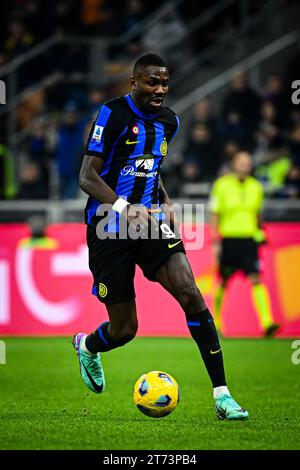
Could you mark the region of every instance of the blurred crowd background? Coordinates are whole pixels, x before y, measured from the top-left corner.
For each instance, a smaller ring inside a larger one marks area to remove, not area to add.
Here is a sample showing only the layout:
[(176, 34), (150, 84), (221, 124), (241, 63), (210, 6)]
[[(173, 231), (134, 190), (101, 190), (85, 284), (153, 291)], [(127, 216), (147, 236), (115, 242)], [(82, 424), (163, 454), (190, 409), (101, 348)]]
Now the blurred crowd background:
[[(179, 112), (182, 124), (181, 132), (173, 144), (163, 171), (168, 191), (172, 197), (207, 197), (212, 181), (229, 169), (230, 157), (240, 148), (249, 150), (253, 159), (253, 173), (263, 183), (267, 197), (297, 199), (300, 195), (300, 105), (292, 104), (292, 82), (300, 78), (300, 40), (294, 40), (286, 47), (275, 51), (275, 41), (283, 40), (297, 25), (295, 11), (299, 10), (297, 1), (200, 1), (84, 0), (11, 0), (2, 2), (0, 56), (0, 79), (4, 80), (7, 90), (7, 105), (0, 105), (0, 199), (72, 199), (84, 196), (78, 188), (78, 174), (88, 132), (101, 104), (106, 100), (127, 92), (130, 69), (135, 59), (146, 50), (162, 53), (170, 65), (172, 75), (168, 105)], [(246, 59), (269, 45), (274, 46), (269, 66), (243, 67)], [(237, 63), (242, 64), (221, 83), (218, 92), (196, 93), (197, 88), (206, 86), (214, 76), (219, 77)], [(191, 92), (196, 95), (191, 104), (184, 104)]]

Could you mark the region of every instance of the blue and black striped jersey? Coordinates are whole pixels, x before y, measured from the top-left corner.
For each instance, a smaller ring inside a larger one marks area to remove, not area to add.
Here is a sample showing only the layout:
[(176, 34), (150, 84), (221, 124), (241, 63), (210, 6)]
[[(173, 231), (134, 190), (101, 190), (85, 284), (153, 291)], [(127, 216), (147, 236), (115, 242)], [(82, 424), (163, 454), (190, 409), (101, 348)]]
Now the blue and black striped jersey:
[[(86, 151), (86, 155), (97, 156), (105, 160), (100, 176), (119, 196), (125, 198), (132, 204), (140, 203), (147, 207), (154, 205), (159, 205), (160, 171), (161, 164), (168, 152), (168, 145), (179, 129), (179, 118), (170, 108), (163, 107), (156, 115), (142, 113), (136, 106), (129, 94), (104, 103), (101, 108), (89, 134)], [(85, 211), (86, 217), (86, 223), (91, 224), (97, 221), (96, 212), (100, 202), (90, 197), (87, 203)]]

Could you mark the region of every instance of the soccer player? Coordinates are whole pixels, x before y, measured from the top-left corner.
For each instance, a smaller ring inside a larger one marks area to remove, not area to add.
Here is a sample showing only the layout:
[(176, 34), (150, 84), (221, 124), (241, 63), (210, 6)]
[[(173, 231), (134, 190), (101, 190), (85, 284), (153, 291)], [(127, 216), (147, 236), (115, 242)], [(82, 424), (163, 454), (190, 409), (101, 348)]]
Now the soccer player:
[(219, 257), (219, 271), (221, 282), (216, 294), (215, 303), (215, 323), (218, 329), (222, 332), (222, 325), (221, 310), (228, 281), (237, 270), (241, 270), (247, 277), (251, 284), (253, 301), (262, 329), (266, 336), (272, 336), (280, 326), (273, 319), (269, 294), (266, 286), (261, 282), (259, 266), (258, 245), (264, 241), (264, 234), (260, 227), (260, 213), (263, 202), (263, 189), (260, 183), (250, 175), (252, 170), (252, 162), (251, 155), (245, 151), (238, 151), (231, 160), (232, 172), (217, 179), (213, 186), (211, 194), (212, 228), (214, 248)]
[[(131, 89), (130, 94), (109, 101), (102, 106), (89, 135), (87, 146), (80, 173), (80, 186), (89, 196), (86, 208), (87, 240), (89, 251), (89, 265), (94, 278), (93, 290), (99, 300), (105, 304), (109, 319), (90, 334), (77, 333), (72, 340), (79, 359), (81, 377), (89, 389), (96, 393), (104, 392), (105, 380), (99, 354), (124, 345), (134, 338), (138, 327), (134, 286), (135, 265), (139, 265), (147, 279), (161, 284), (179, 303), (185, 314), (188, 328), (199, 349), (212, 383), (217, 415), (221, 419), (241, 420), (248, 418), (248, 412), (239, 406), (231, 396), (226, 384), (222, 352), (213, 319), (195, 282), (181, 239), (176, 235), (173, 216), (167, 217), (171, 203), (160, 179), (160, 167), (167, 154), (169, 145), (179, 128), (179, 117), (171, 110), (162, 105), (168, 91), (169, 72), (165, 61), (158, 55), (149, 53), (140, 57), (135, 63), (130, 81)], [(119, 230), (124, 219), (143, 233), (147, 232), (147, 227), (154, 226), (161, 236), (149, 238), (122, 238)], [(106, 230), (108, 234), (115, 232), (115, 237), (104, 238), (102, 234), (103, 220), (102, 206), (108, 204), (110, 208)], [(163, 204), (168, 210), (162, 211)], [(137, 203), (142, 205), (137, 211)]]

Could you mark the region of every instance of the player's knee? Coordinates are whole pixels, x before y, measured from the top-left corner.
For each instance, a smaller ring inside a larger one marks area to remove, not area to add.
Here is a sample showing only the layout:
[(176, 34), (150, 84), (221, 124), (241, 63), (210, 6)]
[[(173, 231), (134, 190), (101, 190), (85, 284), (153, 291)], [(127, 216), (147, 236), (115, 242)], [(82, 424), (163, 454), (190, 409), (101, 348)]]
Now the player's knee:
[(113, 341), (119, 345), (123, 345), (131, 341), (135, 337), (137, 330), (137, 323), (133, 322), (134, 323), (127, 324), (119, 328), (111, 329), (110, 334), (111, 337)]
[(178, 300), (186, 313), (193, 313), (196, 311), (203, 311), (206, 307), (205, 302), (198, 288), (195, 283), (189, 285), (182, 288), (178, 294)]

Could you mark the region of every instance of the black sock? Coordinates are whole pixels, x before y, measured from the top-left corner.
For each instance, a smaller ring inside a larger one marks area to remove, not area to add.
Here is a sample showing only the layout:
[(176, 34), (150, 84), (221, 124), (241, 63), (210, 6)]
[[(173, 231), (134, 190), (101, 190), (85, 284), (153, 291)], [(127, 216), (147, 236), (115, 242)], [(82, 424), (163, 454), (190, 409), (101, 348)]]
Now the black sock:
[(112, 340), (109, 335), (108, 330), (109, 322), (103, 322), (96, 330), (86, 337), (86, 347), (91, 353), (104, 352), (108, 351), (115, 348), (120, 346)]
[(187, 322), (191, 335), (197, 344), (211, 380), (213, 387), (226, 386), (225, 372), (224, 370), (223, 357), (219, 340), (213, 318), (208, 309), (192, 315), (188, 314), (186, 316)]

